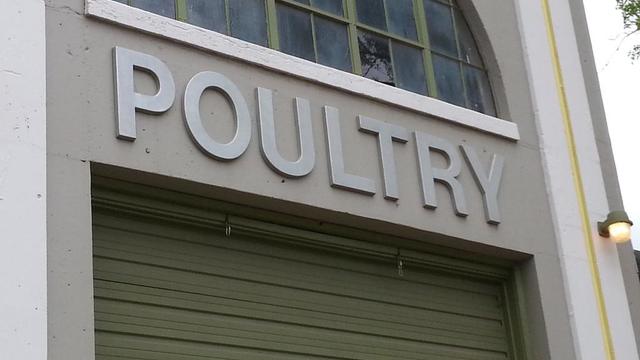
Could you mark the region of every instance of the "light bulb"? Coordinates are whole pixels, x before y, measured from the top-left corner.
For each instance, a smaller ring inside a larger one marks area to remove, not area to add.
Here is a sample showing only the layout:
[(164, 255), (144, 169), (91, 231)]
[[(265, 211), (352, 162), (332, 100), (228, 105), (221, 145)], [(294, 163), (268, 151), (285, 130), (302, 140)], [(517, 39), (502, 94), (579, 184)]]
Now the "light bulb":
[(629, 241), (631, 238), (631, 224), (624, 222), (617, 222), (609, 225), (608, 229), (610, 238), (612, 242), (619, 243), (623, 243)]

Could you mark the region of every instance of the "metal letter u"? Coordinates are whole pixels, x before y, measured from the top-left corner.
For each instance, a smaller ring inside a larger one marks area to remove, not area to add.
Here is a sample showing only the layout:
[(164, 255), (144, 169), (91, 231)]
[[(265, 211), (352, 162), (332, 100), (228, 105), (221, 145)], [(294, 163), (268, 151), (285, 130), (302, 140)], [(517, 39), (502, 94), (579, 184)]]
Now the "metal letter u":
[(261, 145), (261, 152), (268, 165), (275, 171), (285, 176), (292, 177), (303, 177), (309, 174), (313, 170), (315, 163), (315, 151), (309, 101), (305, 99), (296, 97), (294, 101), (295, 109), (295, 117), (299, 138), (300, 157), (295, 161), (290, 161), (283, 158), (277, 148), (272, 91), (268, 89), (258, 88), (257, 92), (259, 113), (258, 117)]

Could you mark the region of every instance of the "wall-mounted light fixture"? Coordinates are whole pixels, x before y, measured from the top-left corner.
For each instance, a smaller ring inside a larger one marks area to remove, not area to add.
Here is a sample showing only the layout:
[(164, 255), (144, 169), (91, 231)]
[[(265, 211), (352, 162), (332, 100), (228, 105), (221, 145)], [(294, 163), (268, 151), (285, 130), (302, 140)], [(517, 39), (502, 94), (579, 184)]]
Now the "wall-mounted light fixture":
[(631, 227), (633, 224), (625, 211), (613, 211), (608, 214), (607, 219), (603, 222), (598, 222), (598, 231), (601, 236), (609, 238), (616, 243), (623, 243), (629, 241), (631, 238)]

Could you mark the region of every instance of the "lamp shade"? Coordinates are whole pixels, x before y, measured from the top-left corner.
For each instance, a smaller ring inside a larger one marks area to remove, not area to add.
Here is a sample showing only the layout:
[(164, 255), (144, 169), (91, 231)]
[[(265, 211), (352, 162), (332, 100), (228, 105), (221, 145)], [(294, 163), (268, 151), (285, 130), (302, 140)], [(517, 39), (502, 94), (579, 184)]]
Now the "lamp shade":
[(631, 227), (633, 224), (625, 211), (613, 211), (608, 214), (606, 221), (598, 223), (598, 229), (599, 233), (602, 237), (606, 237), (617, 243), (622, 243), (630, 240), (631, 236)]

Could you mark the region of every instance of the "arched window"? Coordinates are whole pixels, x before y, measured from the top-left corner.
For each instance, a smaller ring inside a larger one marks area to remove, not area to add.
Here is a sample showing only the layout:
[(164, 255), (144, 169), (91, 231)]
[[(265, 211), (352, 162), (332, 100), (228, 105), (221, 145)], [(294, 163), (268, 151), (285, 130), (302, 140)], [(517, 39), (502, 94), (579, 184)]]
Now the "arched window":
[(453, 104), (494, 116), (496, 112), (486, 70), (472, 34), (455, 0), (115, 0), (123, 3), (219, 32), (341, 70), (355, 73), (368, 78), (420, 94), (435, 97)]

